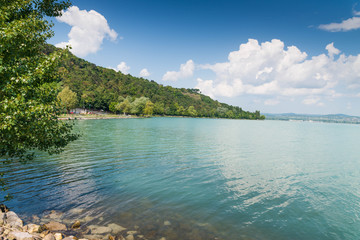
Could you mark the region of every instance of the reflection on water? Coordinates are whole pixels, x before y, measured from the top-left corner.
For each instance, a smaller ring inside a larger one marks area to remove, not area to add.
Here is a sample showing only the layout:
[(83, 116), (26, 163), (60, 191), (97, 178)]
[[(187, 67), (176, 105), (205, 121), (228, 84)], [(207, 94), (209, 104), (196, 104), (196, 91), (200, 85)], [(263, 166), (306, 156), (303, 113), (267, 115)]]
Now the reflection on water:
[[(355, 239), (360, 233), (359, 212), (360, 187), (360, 172), (358, 167), (360, 151), (357, 145), (360, 139), (360, 131), (357, 125), (327, 124), (296, 122), (223, 120), (171, 118), (141, 119), (89, 120), (78, 122), (77, 128), (83, 133), (83, 137), (69, 146), (65, 152), (57, 156), (41, 155), (34, 161), (25, 165), (15, 163), (5, 168), (11, 192), (16, 198), (7, 204), (23, 215), (41, 214), (46, 210), (58, 209), (65, 212), (74, 208), (83, 208), (94, 215), (103, 214), (103, 223), (116, 222), (127, 227), (138, 226), (146, 233), (152, 232), (154, 239), (162, 235), (170, 239), (213, 239), (217, 237), (221, 239)], [(171, 226), (164, 226), (164, 221), (171, 221)]]

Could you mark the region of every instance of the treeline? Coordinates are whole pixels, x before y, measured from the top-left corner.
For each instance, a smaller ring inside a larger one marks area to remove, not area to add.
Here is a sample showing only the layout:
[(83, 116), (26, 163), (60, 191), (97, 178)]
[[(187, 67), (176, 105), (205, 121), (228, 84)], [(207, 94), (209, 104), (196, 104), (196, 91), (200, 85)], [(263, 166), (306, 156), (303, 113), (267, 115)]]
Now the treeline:
[[(242, 110), (242, 108), (218, 102), (203, 94), (197, 89), (174, 88), (170, 86), (164, 86), (154, 81), (123, 74), (114, 70), (101, 67), (76, 57), (70, 53), (61, 61), (58, 71), (61, 77), (61, 83), (63, 87), (67, 86), (71, 90), (76, 93), (77, 99), (77, 107), (81, 107), (95, 109), (101, 109), (118, 113), (127, 113), (141, 115), (151, 115), (153, 114), (160, 115), (227, 118), (242, 119), (264, 119), (265, 117), (261, 115), (259, 111), (251, 112)], [(143, 111), (148, 103), (148, 109), (152, 110), (152, 114), (147, 114)], [(53, 51), (54, 47), (50, 45), (46, 48), (45, 53)], [(142, 107), (134, 107), (138, 105)]]

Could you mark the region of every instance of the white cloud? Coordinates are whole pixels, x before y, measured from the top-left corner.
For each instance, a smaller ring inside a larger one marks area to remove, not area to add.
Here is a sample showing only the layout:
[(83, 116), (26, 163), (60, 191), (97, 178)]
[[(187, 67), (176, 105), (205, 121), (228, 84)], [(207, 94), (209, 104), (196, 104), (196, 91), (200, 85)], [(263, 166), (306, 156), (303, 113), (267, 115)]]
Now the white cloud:
[(111, 40), (115, 41), (118, 35), (114, 30), (110, 28), (107, 21), (104, 16), (97, 12), (93, 10), (88, 11), (84, 10), (79, 10), (79, 8), (75, 6), (72, 6), (59, 17), (57, 17), (57, 20), (68, 24), (72, 27), (68, 35), (69, 41), (56, 44), (57, 47), (64, 47), (69, 44), (72, 48), (71, 51), (76, 55), (82, 57), (87, 55), (91, 53), (96, 53), (100, 48), (104, 38), (107, 37)]
[(116, 69), (114, 70), (119, 71), (120, 71), (124, 74), (128, 74), (130, 69), (129, 65), (128, 67), (126, 63), (127, 62), (120, 62), (122, 63), (118, 64)]
[(340, 23), (337, 23), (323, 24), (319, 26), (320, 29), (333, 32), (346, 31), (355, 30), (360, 28), (360, 17), (356, 17), (360, 15), (359, 12), (354, 12), (355, 17), (353, 17), (346, 20), (344, 20)]
[(149, 71), (145, 68), (141, 70), (139, 74), (140, 77), (146, 77), (150, 76), (150, 75)]
[(280, 103), (280, 101), (276, 99), (267, 99), (264, 103), (265, 105), (269, 105), (272, 106), (276, 105)]
[[(334, 60), (334, 55), (339, 55), (340, 51), (331, 43), (326, 46), (327, 54), (321, 54), (310, 58), (306, 53), (301, 51), (295, 46), (286, 47), (282, 41), (275, 39), (269, 42), (264, 42), (259, 44), (257, 40), (249, 39), (248, 42), (240, 45), (239, 50), (230, 52), (228, 56), (228, 61), (211, 65), (210, 64), (200, 65), (200, 68), (212, 70), (216, 75), (215, 79), (204, 80), (200, 78), (197, 79), (197, 87), (205, 94), (214, 97), (220, 96), (233, 97), (245, 94), (276, 96), (294, 97), (299, 96), (306, 99), (302, 102), (308, 105), (320, 98), (313, 104), (322, 105), (320, 97), (325, 97), (329, 99), (341, 96), (336, 90), (336, 86), (343, 85), (343, 89), (352, 86), (355, 88), (360, 87), (360, 54), (356, 56), (348, 56), (342, 54)], [(266, 104), (276, 103), (268, 101)]]
[(334, 43), (330, 43), (332, 44), (328, 44), (326, 47), (326, 51), (327, 50), (330, 57), (333, 58), (334, 55), (338, 55), (340, 52), (340, 50), (334, 47)]
[(179, 71), (169, 71), (164, 74), (162, 80), (167, 81), (176, 81), (183, 78), (187, 78), (193, 76), (193, 71), (194, 73), (195, 66), (194, 62), (190, 59), (185, 64), (181, 64), (180, 69)]

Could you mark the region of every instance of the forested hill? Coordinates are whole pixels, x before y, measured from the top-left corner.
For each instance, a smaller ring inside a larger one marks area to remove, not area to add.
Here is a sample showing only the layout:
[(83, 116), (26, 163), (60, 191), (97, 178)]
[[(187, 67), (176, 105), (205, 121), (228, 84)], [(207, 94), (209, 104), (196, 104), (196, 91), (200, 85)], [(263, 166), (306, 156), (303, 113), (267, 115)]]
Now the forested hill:
[[(58, 69), (62, 79), (61, 83), (63, 87), (68, 86), (71, 90), (77, 94), (78, 101), (78, 107), (83, 107), (115, 111), (114, 107), (127, 100), (128, 103), (135, 102), (136, 99), (147, 99), (152, 105), (152, 114), (164, 115), (183, 116), (206, 117), (253, 119), (265, 119), (259, 111), (253, 112), (244, 111), (239, 107), (233, 106), (216, 101), (207, 96), (200, 93), (198, 89), (194, 89), (174, 88), (170, 86), (164, 86), (154, 81), (123, 74), (114, 70), (97, 66), (73, 55), (69, 52), (68, 56), (64, 57)], [(56, 48), (50, 45), (46, 48), (46, 52), (52, 51)], [(143, 112), (134, 112), (138, 114)]]

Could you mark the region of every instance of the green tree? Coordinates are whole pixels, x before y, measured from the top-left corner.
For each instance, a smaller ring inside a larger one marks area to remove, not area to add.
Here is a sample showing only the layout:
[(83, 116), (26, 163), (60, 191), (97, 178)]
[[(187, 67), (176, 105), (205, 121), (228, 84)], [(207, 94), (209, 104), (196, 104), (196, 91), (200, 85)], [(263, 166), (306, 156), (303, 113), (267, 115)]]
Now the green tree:
[(131, 104), (131, 113), (136, 114), (138, 115), (143, 113), (147, 102), (149, 99), (145, 97), (139, 97), (141, 98), (136, 98)]
[(128, 98), (125, 99), (125, 100), (117, 105), (116, 104), (116, 108), (119, 112), (120, 111), (124, 113), (124, 115), (130, 113), (131, 111), (131, 104)]
[(189, 108), (187, 110), (189, 116), (193, 117), (197, 116), (197, 112), (194, 107), (195, 106), (189, 106)]
[(68, 1), (46, 0), (0, 0), (0, 157), (8, 162), (16, 160), (28, 160), (34, 157), (33, 150), (40, 150), (50, 153), (59, 153), (70, 142), (76, 139), (79, 135), (72, 133), (73, 124), (71, 122), (57, 120), (62, 108), (57, 104), (57, 95), (56, 84), (60, 79), (56, 73), (58, 61), (65, 51), (55, 51), (48, 55), (43, 54), (46, 42), (53, 34), (50, 23), (44, 18), (47, 16), (52, 17), (61, 15), (61, 11), (71, 5)]
[(164, 104), (165, 103), (157, 102), (154, 104), (154, 113), (156, 114), (160, 114), (160, 115), (164, 114), (165, 111)]
[(150, 116), (153, 114), (154, 109), (154, 105), (151, 101), (147, 101), (144, 109), (144, 114)]
[(66, 108), (67, 113), (69, 113), (71, 109), (75, 108), (76, 107), (78, 102), (77, 95), (76, 93), (70, 90), (68, 86), (66, 86), (58, 95), (57, 97), (60, 102), (60, 104), (65, 110)]

